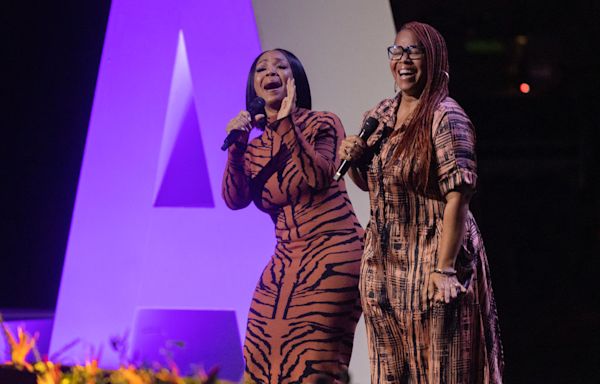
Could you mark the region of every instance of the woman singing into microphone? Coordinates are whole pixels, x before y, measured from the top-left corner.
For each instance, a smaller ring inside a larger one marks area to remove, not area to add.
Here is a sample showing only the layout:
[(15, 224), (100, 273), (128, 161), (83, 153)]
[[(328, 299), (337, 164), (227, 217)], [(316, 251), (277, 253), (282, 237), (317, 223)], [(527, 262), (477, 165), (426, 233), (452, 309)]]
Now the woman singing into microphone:
[(361, 312), (357, 285), (363, 244), (363, 232), (355, 216), (343, 181), (334, 181), (333, 176), (340, 161), (336, 150), (345, 136), (340, 120), (333, 113), (312, 111), (310, 89), (304, 69), (297, 57), (282, 48), (260, 53), (250, 68), (245, 99), (248, 106), (257, 96), (265, 99), (266, 125), (261, 135), (248, 142), (253, 123), (249, 112), (242, 111), (228, 123), (227, 132), (238, 130), (242, 131), (228, 151), (228, 159), (223, 181), (223, 198), (231, 209), (243, 209), (253, 201), (258, 208), (270, 215), (274, 223), (277, 245), (257, 284), (249, 312), (244, 349), (247, 382), (266, 383), (309, 383), (325, 378), (330, 382), (345, 382), (347, 375), (355, 327)]

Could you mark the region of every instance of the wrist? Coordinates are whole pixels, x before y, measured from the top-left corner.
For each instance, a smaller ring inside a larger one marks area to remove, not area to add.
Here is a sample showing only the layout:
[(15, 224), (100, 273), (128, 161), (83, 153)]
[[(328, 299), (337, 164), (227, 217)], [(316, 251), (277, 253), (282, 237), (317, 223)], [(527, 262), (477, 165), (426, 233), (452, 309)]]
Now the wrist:
[(361, 171), (367, 171), (370, 163), (369, 159), (363, 154), (361, 157), (352, 162), (351, 163), (352, 166), (357, 169)]
[(234, 153), (236, 150), (244, 153), (247, 147), (247, 140), (241, 141), (238, 140), (233, 143), (232, 147), (234, 147), (233, 149)]
[(441, 274), (447, 276), (456, 276), (457, 272), (453, 267), (445, 267), (441, 268), (437, 267), (433, 269), (432, 273)]
[(236, 157), (243, 157), (246, 151), (247, 147), (247, 140), (245, 141), (235, 140), (232, 144), (228, 149), (228, 153), (233, 156)]
[(361, 155), (355, 162), (355, 166), (364, 170), (368, 168), (373, 158), (373, 152), (371, 148), (369, 147), (365, 147), (365, 148)]

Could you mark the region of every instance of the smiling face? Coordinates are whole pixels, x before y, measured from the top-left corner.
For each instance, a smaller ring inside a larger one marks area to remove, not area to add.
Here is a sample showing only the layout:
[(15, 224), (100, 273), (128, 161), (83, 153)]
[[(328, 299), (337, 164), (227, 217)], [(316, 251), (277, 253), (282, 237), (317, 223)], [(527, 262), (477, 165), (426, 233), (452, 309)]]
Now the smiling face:
[(279, 51), (268, 51), (261, 55), (257, 62), (254, 75), (254, 87), (256, 95), (265, 99), (267, 112), (270, 109), (275, 111), (279, 110), (282, 100), (286, 97), (287, 93), (286, 83), (288, 79), (293, 78), (292, 69), (285, 55)]
[[(426, 81), (425, 66), (426, 56), (416, 59), (411, 59), (405, 51), (400, 60), (390, 60), (390, 67), (396, 83), (399, 89), (406, 95), (418, 98), (423, 90)], [(393, 44), (404, 47), (415, 47), (420, 45), (414, 33), (408, 29), (403, 29), (398, 34)]]

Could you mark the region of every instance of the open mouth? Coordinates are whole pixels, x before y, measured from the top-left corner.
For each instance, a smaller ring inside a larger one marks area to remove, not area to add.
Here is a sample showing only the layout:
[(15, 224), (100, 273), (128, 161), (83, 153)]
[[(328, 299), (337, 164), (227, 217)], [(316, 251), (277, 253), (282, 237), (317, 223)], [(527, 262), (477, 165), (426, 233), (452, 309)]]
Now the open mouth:
[(279, 81), (272, 81), (274, 82), (270, 82), (264, 85), (263, 88), (266, 90), (271, 90), (280, 88), (282, 85), (283, 84)]
[(416, 73), (416, 71), (412, 70), (400, 70), (399, 72), (399, 76), (402, 77), (407, 77), (414, 76)]

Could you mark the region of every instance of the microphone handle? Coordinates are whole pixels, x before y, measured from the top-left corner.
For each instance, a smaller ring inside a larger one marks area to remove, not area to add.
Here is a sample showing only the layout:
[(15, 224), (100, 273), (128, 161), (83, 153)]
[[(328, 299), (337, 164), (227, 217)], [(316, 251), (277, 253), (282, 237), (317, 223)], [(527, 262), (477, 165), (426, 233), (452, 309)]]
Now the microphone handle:
[(221, 146), (221, 150), (225, 151), (228, 147), (232, 145), (237, 138), (241, 135), (242, 131), (237, 129), (236, 130), (232, 130), (227, 136), (224, 141), (223, 145)]
[(339, 181), (349, 168), (350, 164), (350, 162), (346, 160), (344, 160), (338, 170), (334, 176), (334, 181)]

